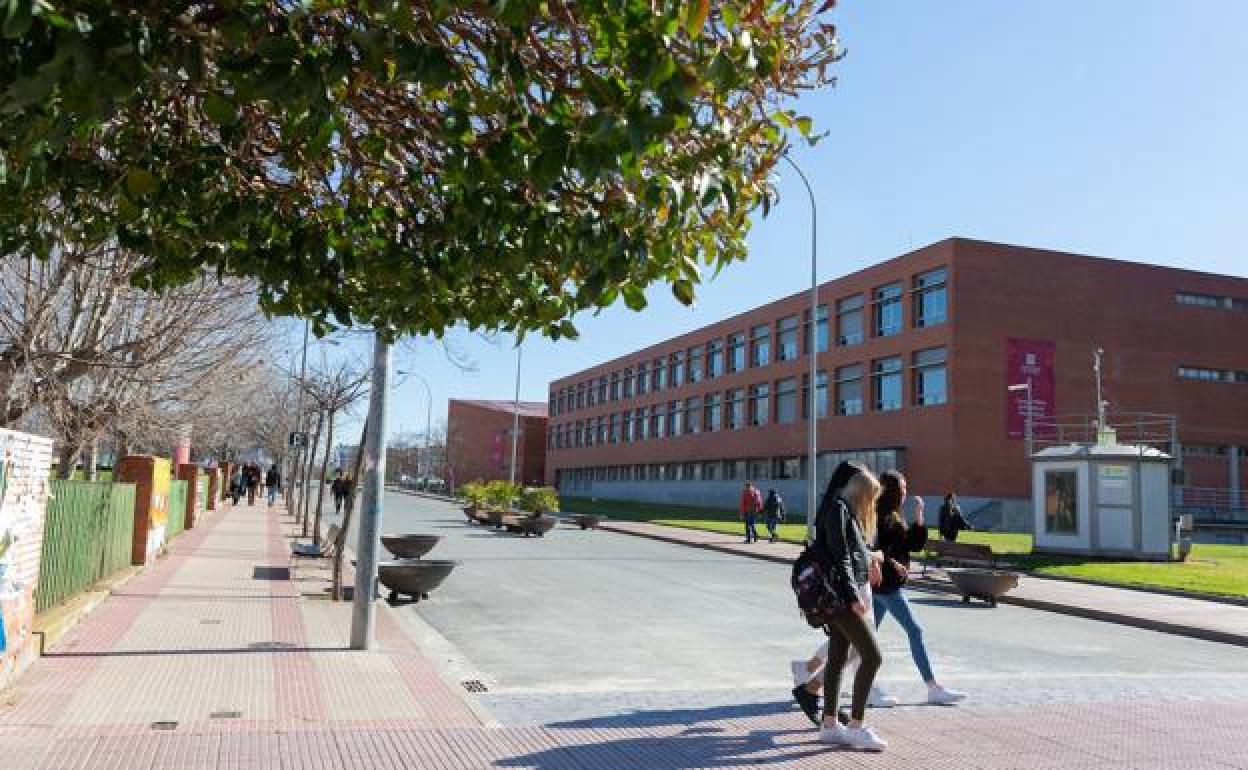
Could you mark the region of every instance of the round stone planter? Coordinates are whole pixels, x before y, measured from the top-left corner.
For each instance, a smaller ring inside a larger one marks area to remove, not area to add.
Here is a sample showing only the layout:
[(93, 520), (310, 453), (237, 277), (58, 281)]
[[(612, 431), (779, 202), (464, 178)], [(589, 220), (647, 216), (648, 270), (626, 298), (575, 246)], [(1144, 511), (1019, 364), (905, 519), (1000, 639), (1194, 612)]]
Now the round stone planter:
[(1018, 584), (1019, 576), (1015, 573), (995, 570), (967, 568), (949, 568), (945, 570), (953, 584), (962, 597), (964, 603), (969, 603), (971, 597), (982, 599), (995, 607), (998, 599)]
[(398, 559), (419, 559), (433, 549), (442, 538), (438, 535), (407, 533), (409, 534), (383, 534), (380, 539), (384, 547)]
[(401, 559), (382, 562), (378, 565), (378, 576), (381, 584), (389, 590), (388, 601), (395, 602), (401, 596), (408, 596), (414, 601), (428, 598), (428, 594), (438, 587), (459, 563), (454, 561), (439, 560)]

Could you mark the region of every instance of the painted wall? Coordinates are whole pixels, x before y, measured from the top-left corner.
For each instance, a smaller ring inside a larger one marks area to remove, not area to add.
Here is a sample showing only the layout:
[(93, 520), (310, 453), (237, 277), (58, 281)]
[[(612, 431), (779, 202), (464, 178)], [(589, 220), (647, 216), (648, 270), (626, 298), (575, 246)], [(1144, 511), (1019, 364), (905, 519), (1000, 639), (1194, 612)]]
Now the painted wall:
[(0, 690), (11, 683), (39, 654), (32, 633), (35, 607), (34, 594), (37, 584), (48, 495), (52, 448), (52, 440), (0, 428)]

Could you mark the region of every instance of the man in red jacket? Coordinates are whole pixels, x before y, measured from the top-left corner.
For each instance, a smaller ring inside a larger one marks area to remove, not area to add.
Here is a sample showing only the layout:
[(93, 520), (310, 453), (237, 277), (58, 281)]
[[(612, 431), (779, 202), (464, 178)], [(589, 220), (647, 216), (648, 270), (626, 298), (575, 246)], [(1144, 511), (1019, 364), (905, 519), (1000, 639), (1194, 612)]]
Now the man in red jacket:
[(761, 494), (757, 488), (748, 480), (745, 484), (740, 503), (740, 514), (745, 524), (745, 543), (758, 542), (758, 535), (756, 529), (757, 516), (761, 512), (763, 505)]

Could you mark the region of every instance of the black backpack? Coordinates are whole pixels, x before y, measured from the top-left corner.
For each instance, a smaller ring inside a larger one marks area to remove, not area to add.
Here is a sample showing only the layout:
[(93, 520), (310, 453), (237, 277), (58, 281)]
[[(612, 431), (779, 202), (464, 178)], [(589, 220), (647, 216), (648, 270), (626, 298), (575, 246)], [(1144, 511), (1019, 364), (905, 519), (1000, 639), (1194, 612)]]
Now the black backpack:
[(799, 609), (811, 627), (819, 628), (828, 625), (835, 614), (843, 610), (845, 606), (832, 587), (821, 551), (815, 546), (809, 544), (799, 556), (792, 567), (791, 584)]

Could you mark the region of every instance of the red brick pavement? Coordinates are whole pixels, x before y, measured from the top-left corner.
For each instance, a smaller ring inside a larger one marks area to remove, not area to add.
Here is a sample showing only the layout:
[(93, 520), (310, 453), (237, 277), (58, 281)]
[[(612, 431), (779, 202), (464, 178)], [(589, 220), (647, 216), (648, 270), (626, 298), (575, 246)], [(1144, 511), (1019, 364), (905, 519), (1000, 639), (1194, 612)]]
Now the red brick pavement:
[[(545, 770), (620, 768), (1031, 768), (1248, 768), (1248, 703), (1154, 701), (1139, 703), (1059, 704), (994, 711), (983, 708), (908, 708), (873, 714), (873, 720), (893, 745), (881, 756), (829, 750), (783, 701), (758, 715), (632, 727), (608, 717), (575, 727), (486, 728), (427, 660), (388, 607), (378, 615), (379, 651), (346, 651), (348, 606), (314, 598), (325, 585), (314, 570), (296, 569), (289, 580), (260, 580), (254, 568), (290, 565), (280, 514), (241, 506), (220, 512), (171, 545), (169, 555), (127, 583), (0, 699), (0, 767), (4, 770), (403, 770), (445, 768), (538, 768)], [(155, 729), (153, 721), (177, 721), (172, 730)], [(240, 712), (236, 719), (216, 712), (231, 706)]]

